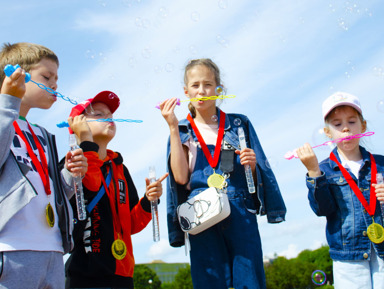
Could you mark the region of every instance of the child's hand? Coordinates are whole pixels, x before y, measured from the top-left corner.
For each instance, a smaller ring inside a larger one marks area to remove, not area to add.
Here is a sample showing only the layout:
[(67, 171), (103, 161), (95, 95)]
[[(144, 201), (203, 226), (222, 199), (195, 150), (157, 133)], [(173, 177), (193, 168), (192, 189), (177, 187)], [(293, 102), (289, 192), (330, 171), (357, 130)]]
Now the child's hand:
[(88, 167), (87, 159), (84, 155), (82, 149), (78, 149), (74, 150), (67, 153), (65, 159), (65, 168), (69, 171), (75, 176), (83, 176), (86, 174)]
[(235, 153), (240, 156), (240, 163), (243, 165), (250, 165), (253, 173), (255, 170), (257, 161), (256, 160), (256, 155), (254, 151), (250, 148), (244, 148), (243, 150), (239, 151), (240, 150), (235, 150)]
[(178, 120), (174, 112), (174, 110), (177, 104), (178, 99), (176, 98), (170, 98), (172, 99), (168, 99), (159, 104), (159, 108), (160, 108), (162, 115), (170, 127), (176, 127), (178, 124)]
[(24, 95), (26, 90), (25, 81), (25, 72), (23, 69), (19, 68), (14, 71), (10, 77), (5, 77), (1, 89), (1, 94), (6, 94), (14, 96), (21, 99)]
[(297, 154), (301, 161), (304, 165), (307, 168), (309, 177), (319, 177), (321, 174), (318, 161), (316, 156), (311, 146), (307, 143), (306, 143), (301, 147), (296, 150)]
[(161, 182), (168, 176), (168, 173), (166, 173), (160, 178), (156, 181), (150, 184), (150, 180), (147, 178), (145, 179), (146, 183), (146, 196), (149, 201), (155, 201), (159, 199), (162, 194), (162, 186)]
[(375, 189), (376, 196), (377, 198), (380, 202), (384, 202), (384, 184), (372, 184), (372, 185)]
[(82, 114), (77, 116), (68, 118), (68, 123), (70, 127), (76, 135), (79, 138), (80, 142), (87, 141), (93, 141), (93, 138), (92, 133), (86, 120), (86, 117)]

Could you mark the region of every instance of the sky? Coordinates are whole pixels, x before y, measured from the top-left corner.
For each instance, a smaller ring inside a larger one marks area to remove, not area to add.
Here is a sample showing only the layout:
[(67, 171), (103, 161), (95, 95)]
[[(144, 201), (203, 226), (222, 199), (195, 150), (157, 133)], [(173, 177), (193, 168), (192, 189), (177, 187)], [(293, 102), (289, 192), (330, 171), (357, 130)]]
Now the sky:
[[(117, 123), (117, 135), (110, 144), (110, 148), (121, 153), (137, 187), (140, 196), (144, 195), (149, 166), (155, 166), (158, 177), (166, 172), (166, 146), (169, 130), (156, 105), (159, 101), (172, 97), (183, 98), (183, 69), (190, 59), (210, 58), (219, 66), (227, 93), (237, 97), (228, 99), (219, 106), (224, 112), (246, 114), (255, 128), (271, 167), (274, 172), (287, 207), (286, 221), (279, 224), (268, 224), (265, 216), (257, 216), (265, 259), (277, 255), (292, 258), (305, 249), (316, 249), (325, 244), (325, 219), (316, 216), (309, 207), (305, 182), (306, 170), (298, 159), (286, 160), (283, 155), (307, 142), (314, 146), (325, 142), (321, 109), (322, 101), (334, 92), (341, 91), (352, 93), (360, 98), (364, 116), (368, 122), (368, 131), (374, 131), (374, 135), (361, 139), (371, 153), (384, 154), (384, 5), (381, 0), (340, 1), (332, 0), (166, 0), (160, 1), (138, 0), (70, 0), (8, 1), (2, 0), (2, 18), (0, 29), (2, 43), (29, 42), (41, 44), (53, 50), (60, 59), (58, 89), (60, 93), (77, 101), (85, 100), (104, 90), (114, 91), (120, 98), (121, 104), (114, 118), (142, 120), (142, 123)], [(169, 247), (167, 234), (165, 188), (159, 207), (161, 241), (156, 243), (152, 240), (152, 224), (132, 238), (136, 263), (147, 263), (158, 259), (168, 262), (189, 262), (184, 249)], [(27, 117), (31, 123), (39, 123), (56, 135), (59, 154), (62, 158), (68, 149), (68, 130), (56, 128), (56, 124), (66, 120), (72, 107), (68, 101), (59, 99), (50, 110), (32, 110)], [(331, 148), (323, 146), (314, 150), (320, 160), (328, 157)], [(175, 112), (180, 120), (189, 113), (185, 102)]]

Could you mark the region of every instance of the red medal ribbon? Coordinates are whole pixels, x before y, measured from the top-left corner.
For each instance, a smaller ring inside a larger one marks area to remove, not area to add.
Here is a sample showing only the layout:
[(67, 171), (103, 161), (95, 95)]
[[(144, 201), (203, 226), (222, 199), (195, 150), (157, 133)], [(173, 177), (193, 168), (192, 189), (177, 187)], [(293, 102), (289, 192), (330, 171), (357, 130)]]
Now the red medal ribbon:
[(33, 163), (39, 174), (46, 192), (47, 196), (51, 195), (49, 176), (47, 160), (45, 155), (44, 150), (37, 137), (33, 130), (27, 121), (26, 121), (30, 132), (37, 147), (40, 157), (40, 161), (39, 161), (27, 139), (21, 130), (16, 121), (14, 120), (13, 125), (18, 136), (20, 136), (26, 145), (27, 151)]
[(188, 114), (187, 118), (191, 125), (201, 146), (205, 156), (209, 163), (212, 168), (215, 168), (218, 162), (220, 154), (221, 148), (221, 144), (224, 134), (225, 117), (225, 113), (222, 111), (220, 111), (220, 121), (219, 126), (218, 135), (214, 152), (214, 156), (212, 157), (210, 152), (194, 121), (190, 114)]
[[(110, 207), (112, 212), (113, 222), (114, 225), (116, 230), (115, 231), (119, 237), (120, 233), (122, 236), (122, 227), (120, 221), (120, 219), (118, 213), (118, 203), (116, 199), (117, 196), (111, 192), (110, 191), (105, 181), (103, 174), (100, 171), (101, 175), (101, 179), (105, 190), (108, 196), (110, 203)], [(111, 159), (112, 168), (114, 172), (117, 169), (115, 165)], [(112, 173), (111, 184), (112, 182), (115, 187), (113, 180), (114, 178)]]
[[(367, 202), (365, 198), (355, 182), (351, 176), (348, 172), (341, 164), (337, 159), (333, 152), (330, 155), (330, 159), (336, 163), (340, 169), (344, 177), (355, 194), (356, 196), (362, 204), (370, 216), (374, 216), (376, 207), (376, 195), (374, 189), (371, 184), (370, 188), (370, 200), (369, 205)], [(372, 155), (373, 154), (370, 154), (371, 164), (371, 183), (376, 183), (376, 179), (377, 169), (375, 160)]]

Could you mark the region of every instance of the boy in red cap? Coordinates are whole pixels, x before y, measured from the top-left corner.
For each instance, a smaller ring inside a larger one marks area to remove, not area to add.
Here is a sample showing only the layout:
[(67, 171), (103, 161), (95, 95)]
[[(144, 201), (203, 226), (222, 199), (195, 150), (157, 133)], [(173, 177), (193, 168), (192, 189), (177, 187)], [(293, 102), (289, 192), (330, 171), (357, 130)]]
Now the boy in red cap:
[(135, 186), (128, 170), (124, 165), (122, 156), (118, 153), (108, 149), (108, 145), (116, 133), (116, 126), (112, 120), (113, 114), (119, 106), (119, 98), (111, 91), (102, 91), (93, 98), (75, 106), (72, 110), (68, 121), (70, 128), (77, 136), (89, 164), (88, 170), (83, 180), (84, 195), (87, 211), (87, 219), (83, 221), (78, 221), (74, 231), (75, 248), (67, 264), (67, 280), (69, 288), (97, 288), (104, 287), (133, 288), (133, 282), (134, 260), (132, 248), (131, 235), (139, 232), (144, 229), (151, 219), (150, 201), (158, 199), (162, 194), (162, 187), (161, 182), (166, 178), (168, 173), (152, 184), (146, 178), (146, 191), (144, 197), (139, 200)]

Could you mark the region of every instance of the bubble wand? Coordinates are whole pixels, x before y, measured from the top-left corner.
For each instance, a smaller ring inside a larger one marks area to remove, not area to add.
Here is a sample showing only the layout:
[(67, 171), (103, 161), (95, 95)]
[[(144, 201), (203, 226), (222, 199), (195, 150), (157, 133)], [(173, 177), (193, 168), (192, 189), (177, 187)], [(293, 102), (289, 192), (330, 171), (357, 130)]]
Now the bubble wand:
[[(376, 176), (376, 183), (379, 184), (384, 184), (383, 177), (384, 176), (380, 173), (377, 173)], [(382, 224), (384, 227), (384, 201), (380, 201), (381, 214), (382, 218)]]
[[(253, 194), (256, 192), (254, 182), (251, 168), (249, 164), (247, 164), (243, 167), (245, 168), (245, 172), (249, 193)], [(243, 150), (241, 149), (247, 148), (246, 143), (244, 131), (242, 127), (239, 127), (238, 129), (238, 133), (240, 145), (240, 149)]]
[[(64, 100), (69, 102), (74, 105), (77, 105), (78, 103), (77, 101), (73, 100), (50, 88), (41, 83), (36, 82), (31, 79), (31, 75), (30, 74), (26, 72), (25, 75), (25, 83), (27, 83), (30, 81), (34, 83), (40, 88), (44, 90), (45, 90), (51, 94), (53, 94), (58, 97), (62, 98)], [(4, 71), (6, 76), (9, 77), (11, 76), (16, 69), (20, 68), (20, 65), (16, 64), (15, 67), (9, 64), (5, 66)]]
[[(365, 136), (370, 136), (374, 134), (374, 132), (367, 132), (363, 134), (358, 134), (341, 138), (333, 140), (328, 141), (323, 143), (324, 144), (317, 145), (312, 147), (312, 149), (323, 146), (328, 145), (333, 143), (337, 143), (346, 140), (350, 140), (356, 138), (361, 138)], [(292, 150), (294, 151), (288, 151), (284, 156), (287, 160), (291, 160), (293, 158), (299, 158), (297, 154), (297, 149)]]
[[(151, 205), (152, 222), (153, 226), (153, 240), (156, 242), (160, 241), (159, 221), (158, 212), (158, 201), (157, 199), (153, 201), (150, 201)], [(149, 177), (150, 183), (152, 183), (156, 181), (156, 175), (155, 168), (154, 166), (150, 166), (149, 169)]]
[[(180, 100), (180, 98), (177, 98), (176, 106), (181, 104), (181, 102), (200, 101), (213, 100), (220, 99), (233, 98), (237, 96), (233, 95), (224, 95), (224, 90), (223, 86), (217, 86), (215, 91), (218, 95), (202, 97), (198, 97), (189, 99), (186, 99)], [(159, 109), (160, 109), (160, 103), (158, 103), (158, 105), (154, 106)]]
[[(124, 119), (120, 119), (106, 118), (108, 119), (104, 119), (88, 120), (85, 121), (89, 122), (126, 122), (141, 123), (144, 121), (140, 120)], [(62, 128), (69, 127), (69, 123), (64, 121), (57, 124), (55, 125), (59, 128)]]
[[(86, 219), (86, 210), (85, 206), (83, 190), (81, 174), (77, 175), (74, 175), (74, 179), (75, 197), (77, 206), (77, 210), (78, 220), (82, 221)], [(79, 148), (78, 144), (77, 143), (76, 138), (74, 134), (70, 134), (69, 137), (69, 142), (70, 150), (73, 151)]]

